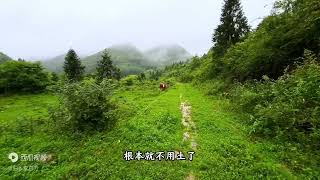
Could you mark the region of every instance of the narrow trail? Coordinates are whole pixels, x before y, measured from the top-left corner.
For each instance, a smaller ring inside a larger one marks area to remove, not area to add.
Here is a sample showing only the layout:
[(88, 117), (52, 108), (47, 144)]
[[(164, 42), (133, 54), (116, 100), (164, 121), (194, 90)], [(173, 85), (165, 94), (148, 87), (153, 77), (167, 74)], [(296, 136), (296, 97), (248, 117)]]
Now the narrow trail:
[(196, 142), (195, 138), (196, 136), (196, 128), (195, 124), (192, 120), (191, 116), (191, 112), (192, 106), (187, 102), (182, 102), (180, 107), (182, 114), (182, 124), (184, 127), (185, 133), (184, 131), (183, 137), (183, 141), (190, 141), (191, 143), (191, 148), (195, 151), (198, 145)]
[[(189, 141), (192, 149), (194, 151), (196, 150), (198, 145), (196, 141), (196, 137), (197, 133), (196, 132), (196, 128), (195, 124), (192, 120), (191, 114), (192, 112), (192, 106), (186, 101), (182, 102), (182, 94), (180, 94), (180, 99), (181, 103), (180, 107), (182, 115), (182, 124), (184, 128), (183, 139), (183, 141)], [(191, 171), (187, 177), (186, 176), (186, 180), (192, 180), (196, 179), (192, 171)]]

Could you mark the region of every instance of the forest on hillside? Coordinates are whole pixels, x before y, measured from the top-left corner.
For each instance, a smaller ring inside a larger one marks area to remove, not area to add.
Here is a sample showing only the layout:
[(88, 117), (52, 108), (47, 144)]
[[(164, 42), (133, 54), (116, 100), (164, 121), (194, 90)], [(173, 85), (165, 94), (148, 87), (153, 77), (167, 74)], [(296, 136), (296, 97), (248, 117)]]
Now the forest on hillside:
[(212, 32), (212, 46), (208, 52), (202, 56), (192, 56), (180, 46), (158, 47), (142, 52), (129, 45), (113, 46), (90, 56), (81, 59), (73, 48), (64, 55), (56, 57), (56, 61), (46, 62), (31, 62), (21, 59), (15, 60), (0, 52), (0, 179), (195, 179), (320, 179), (320, 4), (318, 0), (278, 0), (274, 3), (271, 14), (264, 18), (256, 28), (251, 28), (240, 0), (224, 0), (221, 12), (219, 25)]

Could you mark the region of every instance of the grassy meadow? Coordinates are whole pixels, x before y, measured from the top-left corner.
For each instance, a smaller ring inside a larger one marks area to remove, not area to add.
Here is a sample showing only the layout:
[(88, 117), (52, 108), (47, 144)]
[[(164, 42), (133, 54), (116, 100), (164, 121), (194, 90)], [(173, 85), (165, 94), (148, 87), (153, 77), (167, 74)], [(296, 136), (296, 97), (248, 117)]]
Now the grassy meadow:
[[(276, 0), (272, 2), (244, 3), (239, 0), (224, 0), (220, 16), (211, 8), (207, 9), (210, 3), (221, 3), (216, 1), (190, 2), (159, 1), (154, 12), (154, 3), (144, 2), (122, 3), (114, 10), (111, 1), (88, 2), (70, 2), (59, 5), (59, 16), (48, 10), (46, 4), (27, 2), (15, 17), (14, 9), (22, 3), (13, 3), (4, 3), (3, 14), (9, 25), (1, 30), (7, 31), (0, 50), (6, 50), (13, 58), (0, 51), (0, 180), (55, 179), (108, 179), (112, 180), (123, 179), (190, 180), (205, 179), (281, 179), (306, 180), (320, 179), (320, 0)], [(193, 54), (177, 44), (160, 45), (150, 49), (138, 50), (144, 46), (169, 41), (183, 43)], [(205, 12), (213, 25), (210, 39), (204, 34), (209, 27), (206, 23)], [(69, 51), (50, 59), (45, 58), (62, 51), (66, 46), (66, 42), (70, 42)], [(257, 17), (246, 18), (247, 9), (258, 12)], [(132, 44), (112, 45), (123, 40), (139, 44), (139, 48)], [(270, 9), (270, 13), (262, 15), (257, 5)], [(21, 21), (21, 27), (12, 27), (12, 19)], [(104, 15), (113, 17), (111, 21), (104, 19)], [(40, 57), (27, 60), (19, 57)], [(73, 8), (63, 8), (69, 3)], [(91, 9), (95, 13), (83, 13)], [(78, 23), (83, 23), (80, 28), (76, 28)], [(37, 22), (38, 16), (44, 19)], [(192, 6), (194, 10), (186, 12)], [(144, 17), (137, 18), (136, 13)], [(27, 31), (20, 34), (19, 30)]]
[[(144, 86), (128, 86), (117, 89), (113, 97), (113, 101), (117, 102), (119, 107), (117, 111), (118, 121), (111, 129), (99, 132), (82, 134), (67, 134), (54, 132), (54, 124), (48, 120), (48, 109), (57, 105), (58, 99), (55, 95), (49, 94), (22, 95), (4, 96), (0, 98), (1, 111), (0, 122), (1, 131), (0, 152), (1, 156), (0, 163), (0, 179), (185, 179), (191, 175), (200, 179), (238, 179), (246, 178), (251, 179), (255, 178), (286, 179), (303, 179), (313, 176), (318, 176), (317, 160), (305, 154), (301, 154), (299, 150), (278, 144), (274, 141), (261, 139), (254, 139), (246, 133), (246, 126), (239, 121), (248, 117), (244, 114), (235, 113), (231, 103), (222, 97), (214, 96), (206, 96), (202, 91), (188, 84), (177, 83), (166, 91), (162, 92), (158, 90), (157, 83), (151, 83)], [(188, 102), (192, 107), (191, 115), (196, 127), (195, 139), (198, 145), (193, 161), (185, 160), (165, 161), (167, 160), (157, 161), (136, 160), (126, 161), (124, 157), (124, 151), (138, 152), (179, 151), (186, 153), (192, 150), (190, 143), (183, 141), (183, 127), (181, 121), (180, 102)], [(6, 157), (9, 152), (26, 153), (44, 153), (51, 154), (53, 158), (50, 162), (16, 162), (15, 166), (36, 165), (39, 169), (32, 171), (19, 171), (8, 168), (14, 164)]]

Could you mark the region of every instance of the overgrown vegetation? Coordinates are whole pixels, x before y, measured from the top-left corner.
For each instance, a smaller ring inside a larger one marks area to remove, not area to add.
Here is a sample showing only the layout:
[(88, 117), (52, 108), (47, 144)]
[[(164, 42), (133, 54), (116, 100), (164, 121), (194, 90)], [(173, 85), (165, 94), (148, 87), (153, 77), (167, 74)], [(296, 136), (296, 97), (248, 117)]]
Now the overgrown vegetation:
[(304, 63), (301, 65), (296, 65), (296, 68), (292, 72), (287, 72), (277, 80), (273, 80), (265, 76), (263, 82), (246, 83), (235, 87), (232, 91), (232, 100), (252, 115), (249, 121), (252, 133), (266, 135), (270, 137), (279, 136), (294, 142), (298, 142), (304, 144), (309, 144), (315, 148), (319, 148), (320, 129), (319, 122), (319, 115), (320, 111), (319, 107), (320, 101), (319, 87), (320, 77), (320, 67), (314, 55), (308, 53), (304, 58)]
[(298, 58), (303, 56), (304, 49), (308, 49), (316, 54), (320, 52), (319, 44), (320, 34), (319, 30), (320, 26), (320, 5), (318, 0), (293, 0), (280, 1), (283, 5), (277, 3), (275, 9), (274, 8), (275, 13), (264, 19), (255, 32), (251, 33), (245, 41), (237, 44), (228, 50), (227, 54), (222, 58), (223, 66), (223, 70), (222, 75), (226, 78), (231, 78), (242, 82), (246, 80), (255, 79), (261, 79), (264, 74), (271, 78), (276, 79), (281, 76), (286, 68), (292, 70), (295, 63), (302, 60)]

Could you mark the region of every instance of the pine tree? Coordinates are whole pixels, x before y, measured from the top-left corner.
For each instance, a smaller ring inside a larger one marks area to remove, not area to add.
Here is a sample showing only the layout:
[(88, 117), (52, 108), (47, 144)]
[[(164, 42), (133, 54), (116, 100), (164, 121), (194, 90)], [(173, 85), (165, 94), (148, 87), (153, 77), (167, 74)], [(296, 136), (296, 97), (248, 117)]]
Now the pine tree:
[(223, 55), (229, 47), (240, 41), (247, 35), (250, 30), (250, 26), (248, 25), (248, 21), (244, 14), (239, 0), (224, 0), (225, 4), (222, 10), (222, 14), (220, 19), (221, 23), (214, 31), (212, 40), (215, 45), (214, 44), (213, 50), (219, 55)]
[(64, 67), (63, 65), (64, 71), (69, 81), (72, 82), (80, 81), (82, 79), (84, 72), (84, 68), (85, 68), (82, 64), (81, 66), (81, 62), (75, 51), (72, 49), (70, 49), (67, 54), (65, 58)]
[(107, 50), (104, 50), (104, 51), (101, 57), (101, 60), (98, 61), (98, 64), (96, 69), (97, 71), (97, 78), (100, 82), (101, 81), (105, 78), (110, 79), (115, 79), (119, 80), (120, 78), (120, 69), (114, 66), (110, 56)]

